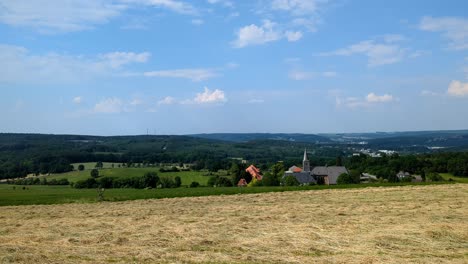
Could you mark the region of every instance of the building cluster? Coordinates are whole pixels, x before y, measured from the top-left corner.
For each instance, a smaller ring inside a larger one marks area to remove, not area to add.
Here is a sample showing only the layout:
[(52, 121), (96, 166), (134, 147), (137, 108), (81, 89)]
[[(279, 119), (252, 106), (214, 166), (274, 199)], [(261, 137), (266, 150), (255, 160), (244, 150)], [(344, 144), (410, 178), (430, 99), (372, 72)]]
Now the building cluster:
[(322, 183), (328, 185), (337, 184), (337, 180), (340, 175), (344, 173), (349, 173), (345, 166), (317, 166), (311, 169), (309, 160), (307, 156), (307, 150), (305, 150), (303, 160), (303, 168), (295, 166), (290, 167), (285, 173), (283, 177), (291, 176), (295, 177), (297, 181), (301, 184)]

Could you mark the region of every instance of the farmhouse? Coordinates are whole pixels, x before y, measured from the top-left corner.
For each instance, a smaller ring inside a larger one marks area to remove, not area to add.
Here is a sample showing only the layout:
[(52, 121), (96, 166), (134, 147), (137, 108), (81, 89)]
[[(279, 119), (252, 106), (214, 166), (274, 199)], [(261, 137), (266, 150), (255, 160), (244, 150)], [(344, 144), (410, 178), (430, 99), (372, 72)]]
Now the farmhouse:
[(296, 166), (291, 167), (285, 172), (283, 177), (292, 176), (296, 178), (300, 184), (306, 184), (313, 183), (322, 182), (328, 185), (332, 184), (336, 184), (339, 176), (343, 173), (348, 173), (348, 170), (343, 166), (316, 166), (311, 171), (310, 167), (310, 163), (307, 156), (307, 150), (305, 150), (303, 160), (303, 169)]
[(262, 180), (263, 176), (261, 174), (259, 169), (253, 165), (251, 165), (246, 169), (246, 173), (247, 171), (252, 177), (253, 180), (254, 178), (258, 181)]

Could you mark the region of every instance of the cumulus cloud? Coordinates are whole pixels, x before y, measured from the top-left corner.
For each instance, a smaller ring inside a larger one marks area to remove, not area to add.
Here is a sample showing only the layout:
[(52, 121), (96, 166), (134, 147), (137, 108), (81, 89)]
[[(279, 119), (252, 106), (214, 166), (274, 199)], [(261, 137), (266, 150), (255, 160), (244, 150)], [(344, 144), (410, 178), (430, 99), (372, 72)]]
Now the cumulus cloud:
[(78, 97), (74, 97), (72, 101), (73, 101), (73, 103), (77, 104), (81, 104), (83, 100), (84, 99), (80, 96), (76, 96)]
[(171, 97), (172, 96), (168, 96), (162, 99), (163, 100), (158, 101), (158, 105), (170, 105), (175, 103), (175, 98)]
[(372, 67), (377, 66), (396, 63), (402, 60), (406, 57), (406, 50), (394, 42), (398, 40), (395, 35), (393, 38), (384, 37), (383, 41), (369, 40), (362, 41), (344, 48), (329, 52), (321, 53), (318, 55), (323, 56), (349, 56), (357, 54), (361, 54), (368, 57), (368, 66)]
[(264, 20), (262, 25), (260, 26), (253, 24), (240, 28), (237, 33), (237, 39), (232, 43), (235, 48), (240, 48), (251, 45), (258, 45), (267, 43), (273, 41), (275, 41), (281, 38), (281, 33), (277, 31), (274, 27), (275, 27), (275, 23), (268, 20)]
[(96, 104), (94, 108), (94, 112), (97, 113), (119, 113), (123, 111), (123, 104), (121, 100), (117, 98), (113, 97), (114, 98), (108, 98), (101, 101)]
[(204, 91), (205, 92), (199, 93), (198, 92), (196, 96), (193, 100), (194, 103), (201, 104), (208, 104), (225, 102), (228, 100), (226, 99), (224, 91), (217, 89), (213, 91), (212, 91), (206, 87), (205, 86)]
[(468, 96), (468, 82), (463, 82), (455, 80), (449, 84), (449, 86), (447, 92), (450, 96), (461, 97)]
[(294, 31), (287, 31), (285, 32), (286, 38), (287, 38), (289, 42), (293, 42), (297, 41), (301, 39), (303, 35), (300, 31), (292, 32)]
[(393, 96), (388, 94), (380, 95), (381, 96), (374, 94), (376, 93), (369, 93), (366, 97), (366, 101), (371, 103), (384, 102), (388, 102), (393, 101)]
[(218, 75), (216, 71), (217, 70), (211, 69), (196, 68), (194, 69), (181, 69), (167, 70), (153, 71), (149, 71), (144, 73), (144, 76), (149, 77), (157, 77), (178, 78), (189, 79), (196, 82), (205, 80), (210, 79), (217, 76)]
[(424, 16), (420, 21), (419, 28), (424, 31), (440, 32), (450, 41), (449, 48), (457, 50), (464, 50), (468, 49), (468, 19), (464, 18), (452, 17), (442, 17), (436, 18), (428, 16)]

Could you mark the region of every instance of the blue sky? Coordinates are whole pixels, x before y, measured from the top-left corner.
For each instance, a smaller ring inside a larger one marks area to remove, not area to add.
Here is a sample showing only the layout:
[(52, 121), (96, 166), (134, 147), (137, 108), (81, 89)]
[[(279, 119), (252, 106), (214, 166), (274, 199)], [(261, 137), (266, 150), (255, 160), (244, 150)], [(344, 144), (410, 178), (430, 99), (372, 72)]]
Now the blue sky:
[(265, 0), (239, 1), (217, 0), (190, 1), (176, 0), (36, 0), (0, 0), (0, 132), (54, 133), (108, 135), (141, 134), (178, 134), (224, 132), (286, 132), (309, 133), (468, 129), (468, 1), (437, 1)]

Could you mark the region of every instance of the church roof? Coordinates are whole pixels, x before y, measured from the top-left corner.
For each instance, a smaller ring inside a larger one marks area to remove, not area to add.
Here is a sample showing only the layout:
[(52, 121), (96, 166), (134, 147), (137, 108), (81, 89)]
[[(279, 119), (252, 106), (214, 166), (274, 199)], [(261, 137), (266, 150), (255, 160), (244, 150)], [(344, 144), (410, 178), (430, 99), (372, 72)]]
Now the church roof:
[(289, 168), (288, 171), (293, 172), (302, 172), (303, 170), (302, 168), (295, 166), (293, 166)]

